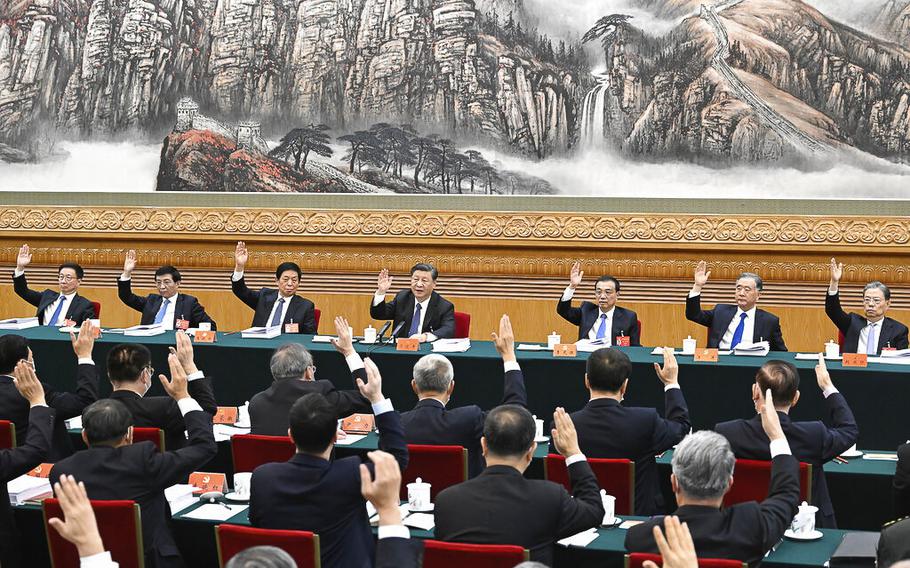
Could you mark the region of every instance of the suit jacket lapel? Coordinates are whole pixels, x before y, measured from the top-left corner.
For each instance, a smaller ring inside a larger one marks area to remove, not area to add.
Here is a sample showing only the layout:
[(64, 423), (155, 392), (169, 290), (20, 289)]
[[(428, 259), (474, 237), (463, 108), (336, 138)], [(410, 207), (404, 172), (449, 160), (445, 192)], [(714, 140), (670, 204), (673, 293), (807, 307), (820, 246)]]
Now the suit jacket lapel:
[[(436, 292), (432, 292), (427, 306), (426, 313), (424, 316), (424, 327), (426, 327), (428, 332), (433, 332), (429, 330), (430, 323), (435, 316), (439, 301), (439, 296)], [(420, 329), (417, 333), (423, 333), (424, 329)], [(416, 297), (415, 302), (416, 304)]]
[(416, 302), (416, 298), (410, 290), (406, 296), (407, 300), (404, 307), (405, 311), (404, 316), (404, 325), (399, 333), (405, 334), (401, 337), (407, 337), (407, 334), (411, 326)]
[[(720, 335), (717, 339), (719, 344), (734, 318), (736, 313), (736, 306), (724, 305), (724, 311), (728, 313), (723, 314), (716, 320), (718, 324), (717, 329)], [(715, 313), (717, 316), (717, 306), (715, 309)]]
[(590, 303), (588, 305), (592, 306), (593, 309), (583, 310), (582, 315), (582, 325), (580, 329), (580, 338), (584, 339), (588, 337), (590, 333), (599, 316), (599, 310), (596, 304)]
[(295, 323), (303, 325), (302, 317), (296, 317), (298, 308), (300, 307), (303, 301), (301, 297), (295, 294), (295, 295), (291, 297), (286, 314), (285, 320), (287, 320), (289, 316), (295, 319)]
[(47, 291), (52, 293), (50, 294), (45, 293), (42, 299), (43, 301), (39, 304), (38, 309), (39, 312), (42, 312), (55, 301), (58, 299), (61, 294), (52, 290), (48, 289)]

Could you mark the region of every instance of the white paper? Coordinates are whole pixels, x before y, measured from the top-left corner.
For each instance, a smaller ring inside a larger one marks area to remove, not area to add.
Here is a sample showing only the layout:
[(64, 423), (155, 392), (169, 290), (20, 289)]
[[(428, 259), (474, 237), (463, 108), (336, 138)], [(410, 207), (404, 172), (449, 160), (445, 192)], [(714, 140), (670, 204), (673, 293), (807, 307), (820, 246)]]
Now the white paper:
[(769, 341), (760, 341), (753, 343), (739, 343), (733, 351), (736, 356), (767, 356), (770, 351)]
[(466, 352), (470, 347), (470, 339), (466, 338), (459, 338), (457, 339), (438, 339), (432, 343), (432, 348), (433, 352), (442, 353), (451, 353)]
[(68, 429), (76, 429), (80, 430), (83, 428), (82, 423), (82, 419), (81, 415), (65, 420), (65, 427)]
[(247, 509), (249, 505), (219, 504), (214, 504), (208, 503), (184, 515), (183, 518), (187, 518), (203, 520), (225, 521)]
[(517, 345), (516, 350), (527, 351), (541, 351), (552, 350), (545, 345), (533, 344), (522, 344)]
[(241, 332), (241, 337), (244, 338), (269, 339), (281, 335), (282, 327), (280, 326), (264, 327), (253, 327), (246, 329)]
[(602, 348), (609, 347), (603, 339), (597, 339), (593, 340), (587, 339), (582, 339), (575, 342), (577, 352), (593, 352), (597, 350)]
[(49, 479), (35, 477), (26, 474), (9, 481), (7, 485), (9, 497), (9, 503), (12, 505), (18, 505), (23, 503), (28, 500), (52, 491)]
[(407, 526), (428, 531), (434, 528), (435, 524), (434, 514), (426, 513), (412, 513), (401, 522), (406, 526)]
[(21, 330), (39, 326), (38, 318), (34, 315), (33, 317), (19, 318), (13, 318), (0, 321), (0, 329), (11, 330)]
[(594, 541), (598, 536), (597, 528), (592, 528), (587, 530), (565, 538), (558, 541), (559, 545), (568, 546), (585, 547)]
[(238, 416), (237, 420), (234, 425), (235, 427), (242, 428), (250, 428), (251, 424), (250, 416), (249, 411), (249, 401), (246, 401), (244, 404), (238, 407)]
[(250, 428), (244, 428), (222, 424), (213, 424), (213, 431), (216, 442), (227, 441), (231, 439), (235, 435), (250, 434)]
[(864, 460), (883, 461), (898, 461), (897, 454), (879, 453), (870, 453), (866, 452), (862, 457)]
[(910, 349), (897, 350), (893, 349), (883, 349), (881, 354), (881, 358), (891, 359), (892, 358), (901, 358), (910, 357)]
[(910, 365), (910, 357), (869, 357), (866, 362), (873, 363), (877, 363), (897, 365)]
[[(662, 356), (664, 352), (664, 348), (662, 347), (657, 347), (652, 350), (651, 355), (658, 355)], [(676, 355), (682, 354), (684, 353), (680, 350), (672, 350), (673, 354)]]
[(365, 438), (367, 435), (348, 434), (343, 438), (338, 438), (336, 441), (336, 445), (345, 446), (353, 444)]
[(331, 343), (331, 342), (334, 337), (335, 336), (321, 335), (315, 335), (311, 340), (315, 343)]
[(109, 329), (108, 331), (116, 333), (122, 333), (126, 336), (147, 337), (163, 334), (167, 331), (161, 323), (156, 325), (152, 324), (153, 325), (138, 325), (126, 328)]
[(175, 484), (165, 489), (164, 493), (167, 500), (170, 501), (184, 497), (186, 495), (192, 495), (194, 488), (194, 486), (190, 484)]

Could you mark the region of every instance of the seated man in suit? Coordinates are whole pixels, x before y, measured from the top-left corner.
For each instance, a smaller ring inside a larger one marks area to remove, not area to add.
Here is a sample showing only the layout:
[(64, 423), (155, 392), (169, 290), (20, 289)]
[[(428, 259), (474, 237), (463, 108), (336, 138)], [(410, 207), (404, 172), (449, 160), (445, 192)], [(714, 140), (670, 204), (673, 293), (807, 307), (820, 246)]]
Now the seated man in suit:
[[(761, 421), (770, 446), (772, 462), (768, 496), (762, 503), (751, 502), (722, 507), (723, 497), (733, 485), (735, 458), (727, 440), (715, 431), (699, 431), (686, 437), (676, 448), (672, 461), (671, 485), (679, 506), (674, 515), (688, 525), (699, 558), (725, 558), (743, 561), (754, 567), (760, 563), (766, 552), (778, 543), (789, 526), (799, 506), (799, 462), (793, 457), (778, 418), (769, 389), (761, 405)], [(625, 548), (630, 552), (658, 553), (652, 528), (662, 522), (662, 517), (655, 517), (629, 529), (625, 538)]]
[(663, 369), (655, 363), (655, 370), (664, 387), (666, 419), (662, 418), (655, 409), (627, 407), (621, 404), (627, 390), (632, 366), (627, 354), (615, 349), (603, 348), (592, 352), (586, 363), (585, 385), (591, 395), (586, 407), (570, 415), (577, 431), (580, 449), (590, 458), (623, 458), (635, 461), (635, 515), (653, 515), (665, 512), (663, 498), (659, 485), (655, 455), (670, 449), (681, 441), (691, 429), (687, 405), (678, 382), (678, 366), (671, 349), (665, 349)]
[(296, 263), (286, 262), (279, 264), (275, 272), (277, 290), (264, 287), (257, 291), (249, 290), (244, 279), (244, 268), (250, 256), (243, 241), (237, 243), (235, 254), (235, 268), (232, 277), (232, 292), (255, 312), (251, 327), (282, 326), (282, 333), (316, 334), (317, 324), (315, 317), (315, 308), (312, 301), (297, 295), (302, 271)]
[[(121, 401), (131, 413), (136, 427), (152, 427), (164, 430), (167, 449), (182, 448), (186, 444), (184, 414), (173, 398), (168, 396), (145, 396), (151, 387), (154, 370), (151, 366), (151, 354), (146, 346), (139, 344), (119, 344), (109, 352), (107, 360), (107, 373), (113, 388), (110, 398)], [(210, 378), (195, 366), (192, 343), (186, 334), (179, 332), (175, 335), (177, 360), (187, 377), (189, 394), (206, 413), (213, 415), (218, 411)]]
[(841, 307), (838, 286), (843, 273), (843, 263), (838, 264), (833, 257), (831, 261), (829, 286), (825, 301), (825, 313), (844, 336), (843, 353), (866, 353), (872, 356), (880, 355), (883, 348), (908, 349), (908, 327), (901, 323), (885, 315), (890, 307), (891, 294), (889, 288), (881, 282), (875, 281), (867, 283), (863, 290), (864, 315), (845, 313)]
[[(484, 467), (483, 454), (480, 445), (486, 413), (475, 405), (446, 409), (455, 387), (454, 371), (450, 361), (442, 355), (431, 354), (423, 357), (415, 364), (411, 385), (419, 400), (414, 409), (401, 414), (407, 443), (414, 444), (459, 445), (468, 449), (468, 463), (469, 477), (475, 477), (481, 473)], [(508, 315), (503, 315), (500, 322), (499, 334), (492, 333), (495, 346), (502, 357), (505, 370), (503, 382), (503, 398), (501, 404), (514, 404), (527, 407), (527, 397), (523, 375), (514, 353), (514, 336)]]
[(37, 308), (36, 314), (40, 325), (56, 326), (73, 325), (81, 325), (85, 320), (95, 318), (95, 310), (90, 300), (80, 296), (77, 292), (84, 275), (83, 269), (79, 264), (69, 262), (61, 264), (58, 268), (58, 281), (60, 288), (59, 292), (49, 289), (39, 292), (29, 289), (25, 275), (25, 269), (33, 258), (29, 248), (26, 243), (20, 249), (17, 259), (17, 265), (13, 276), (14, 290), (16, 294)]
[(779, 317), (756, 307), (763, 285), (762, 279), (756, 274), (746, 272), (741, 274), (737, 280), (735, 290), (736, 305), (718, 304), (712, 310), (702, 310), (700, 302), (702, 289), (711, 273), (706, 270), (706, 262), (700, 261), (696, 268), (694, 284), (686, 300), (686, 319), (709, 328), (707, 348), (733, 349), (740, 343), (746, 344), (764, 340), (769, 342), (770, 351), (788, 351), (781, 333)]
[[(278, 436), (286, 436), (289, 426), (289, 412), (294, 403), (304, 395), (315, 392), (321, 393), (335, 409), (337, 418), (343, 418), (355, 413), (371, 413), (372, 409), (370, 402), (357, 390), (337, 390), (331, 380), (316, 380), (312, 356), (300, 343), (288, 343), (277, 348), (270, 359), (270, 367), (274, 382), (269, 388), (253, 396), (249, 404), (251, 434)], [(352, 372), (352, 382), (356, 383), (356, 379), (366, 380), (366, 374), (361, 360), (354, 350), (347, 319), (336, 317), (335, 325), (338, 336), (334, 346), (347, 358), (356, 357), (357, 364)]]
[(137, 262), (135, 250), (128, 250), (122, 274), (118, 280), (118, 295), (122, 302), (131, 308), (142, 313), (140, 325), (159, 324), (168, 329), (177, 329), (198, 328), (200, 323), (205, 322), (211, 324), (211, 329), (216, 329), (216, 324), (207, 313), (196, 297), (179, 292), (181, 277), (180, 273), (174, 266), (164, 265), (157, 269), (154, 276), (158, 294), (150, 294), (144, 298), (131, 293), (131, 276)]
[(385, 296), (391, 287), (393, 279), (387, 269), (383, 269), (378, 276), (377, 289), (370, 307), (370, 315), (373, 319), (394, 321), (395, 337), (417, 338), (422, 342), (434, 341), (438, 338), (453, 338), (455, 330), (454, 305), (434, 291), (438, 275), (437, 269), (430, 264), (420, 263), (411, 268), (410, 288), (397, 293), (393, 301), (385, 302)]
[(637, 315), (634, 311), (616, 306), (619, 294), (620, 286), (619, 280), (611, 276), (602, 276), (595, 281), (595, 303), (585, 301), (577, 308), (573, 308), (571, 304), (576, 288), (581, 283), (584, 272), (580, 270), (580, 262), (575, 262), (571, 268), (570, 282), (557, 305), (557, 313), (565, 319), (579, 327), (578, 339), (602, 339), (605, 346), (622, 345), (627, 341), (629, 346), (640, 346), (640, 332)]
[[(94, 340), (90, 322), (86, 321), (81, 326), (78, 338), (71, 333), (71, 340), (78, 362), (75, 391), (71, 392), (59, 391), (49, 384), (43, 384), (45, 397), (49, 406), (56, 411), (52, 432), (52, 439), (47, 461), (53, 462), (72, 454), (73, 447), (65, 425), (65, 420), (80, 415), (85, 407), (98, 399), (99, 394), (98, 387), (99, 380), (91, 356)], [(14, 370), (19, 361), (26, 360), (34, 367), (33, 355), (26, 338), (15, 334), (0, 335), (0, 420), (9, 420), (16, 425), (16, 436), (18, 440), (26, 440), (29, 424), (29, 402), (16, 390), (14, 382)]]
[(160, 381), (183, 415), (189, 439), (185, 447), (175, 451), (159, 452), (151, 442), (132, 443), (133, 415), (119, 400), (103, 399), (89, 406), (83, 414), (83, 439), (89, 447), (55, 464), (51, 472), (51, 483), (57, 483), (63, 475), (71, 475), (83, 483), (90, 499), (137, 501), (140, 507), (145, 558), (145, 565), (157, 568), (180, 567), (184, 565), (168, 526), (170, 515), (164, 489), (176, 483), (185, 483), (189, 474), (205, 464), (218, 453), (212, 430), (212, 416), (203, 410), (189, 394), (186, 374), (177, 355), (172, 353), (168, 359), (172, 379), (159, 375)]
[(562, 408), (557, 408), (554, 417), (556, 428), (552, 430), (552, 435), (561, 454), (565, 456), (573, 491), (571, 496), (562, 485), (543, 480), (526, 479), (523, 475), (533, 457), (536, 448), (534, 419), (526, 409), (513, 405), (495, 407), (487, 416), (481, 441), (487, 466), (481, 476), (443, 490), (437, 496), (435, 507), (435, 538), (446, 541), (485, 544), (503, 544), (518, 545), (530, 550), (530, 558), (552, 566), (554, 543), (560, 539), (600, 525), (603, 519), (604, 511), (597, 480), (580, 449), (572, 421)]
[(893, 518), (898, 518), (910, 516), (910, 442), (900, 445), (897, 451), (898, 459), (892, 485), (893, 501)]
[[(374, 541), (361, 489), (360, 469), (362, 461), (359, 456), (331, 460), (336, 438), (337, 415), (335, 407), (320, 393), (310, 393), (297, 400), (291, 408), (289, 433), (298, 451), (288, 462), (262, 464), (252, 473), (249, 518), (252, 525), (261, 528), (315, 531), (320, 537), (322, 566), (370, 566), (374, 555)], [(358, 389), (371, 402), (379, 433), (379, 448), (394, 455), (402, 471), (407, 465), (408, 455), (398, 414), (381, 392), (382, 379), (373, 362), (367, 358), (365, 362), (368, 381), (357, 380)], [(372, 463), (366, 466), (372, 472)]]
[[(823, 395), (828, 414), (824, 422), (820, 420), (803, 422), (791, 421), (789, 412), (799, 399), (799, 375), (795, 366), (789, 362), (772, 360), (765, 363), (759, 370), (752, 388), (752, 397), (757, 409), (761, 401), (761, 393), (770, 389), (782, 428), (797, 461), (813, 464), (812, 503), (818, 507), (816, 526), (823, 528), (836, 528), (835, 515), (828, 491), (823, 465), (848, 449), (857, 441), (859, 431), (854, 417), (844, 397), (834, 386), (825, 365), (824, 358), (820, 355), (815, 371), (818, 385)], [(760, 417), (756, 416), (748, 420), (742, 419), (717, 424), (715, 430), (727, 438), (736, 457), (740, 459), (769, 460), (768, 441), (762, 427)]]

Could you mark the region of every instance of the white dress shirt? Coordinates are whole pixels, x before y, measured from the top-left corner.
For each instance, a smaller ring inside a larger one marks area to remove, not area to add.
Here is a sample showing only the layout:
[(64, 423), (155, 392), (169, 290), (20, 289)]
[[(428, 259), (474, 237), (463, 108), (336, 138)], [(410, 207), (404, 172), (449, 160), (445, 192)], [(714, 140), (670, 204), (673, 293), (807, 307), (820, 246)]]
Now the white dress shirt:
[[(72, 292), (72, 293), (65, 295), (63, 300), (61, 300), (59, 294), (56, 300), (49, 305), (44, 311), (42, 321), (47, 325), (55, 323), (58, 325), (62, 325), (73, 298), (76, 294), (76, 292)], [(65, 303), (60, 311), (59, 317), (57, 322), (51, 322), (50, 319), (56, 311), (58, 305), (61, 301)]]
[[(175, 314), (175, 308), (179, 294), (179, 293), (167, 299), (168, 302), (163, 319), (161, 321), (161, 325), (165, 327), (165, 329), (174, 329), (175, 327), (177, 316), (183, 317), (182, 314)], [(162, 304), (166, 298), (162, 297)]]
[(730, 349), (734, 333), (740, 322), (741, 318), (741, 314), (746, 313), (747, 315), (744, 324), (743, 332), (740, 343), (754, 343), (754, 331), (756, 308), (754, 305), (749, 311), (745, 312), (739, 307), (731, 322), (721, 340), (718, 347), (721, 349)]

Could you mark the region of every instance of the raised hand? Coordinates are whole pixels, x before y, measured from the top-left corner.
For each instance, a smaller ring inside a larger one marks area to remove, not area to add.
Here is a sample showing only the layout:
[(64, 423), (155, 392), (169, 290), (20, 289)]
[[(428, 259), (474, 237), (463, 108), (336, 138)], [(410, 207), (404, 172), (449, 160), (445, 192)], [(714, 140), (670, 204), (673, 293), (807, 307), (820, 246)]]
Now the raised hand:
[(81, 325), (79, 330), (78, 337), (72, 332), (69, 333), (74, 352), (77, 358), (91, 358), (95, 339), (94, 333), (92, 327), (91, 320), (85, 320)]
[(189, 335), (180, 330), (175, 333), (176, 353), (181, 366), (186, 374), (189, 375), (198, 371), (194, 361), (194, 349), (191, 341)]
[(159, 373), (159, 379), (167, 394), (177, 401), (189, 397), (187, 375), (183, 369), (175, 349), (170, 347), (170, 353), (167, 357), (172, 379), (169, 382), (165, 375)]
[(135, 269), (137, 262), (137, 256), (136, 251), (131, 249), (127, 251), (125, 258), (123, 269), (123, 276), (128, 278)]
[(235, 272), (242, 272), (247, 262), (248, 262), (249, 254), (244, 241), (239, 241), (236, 246), (235, 251)]
[(705, 285), (710, 277), (711, 271), (707, 270), (707, 266), (706, 262), (702, 260), (697, 265), (694, 276), (694, 285), (699, 289)]
[(356, 381), (357, 386), (361, 394), (373, 404), (380, 402), (384, 399), (382, 392), (382, 378), (378, 368), (370, 358), (364, 359), (364, 364), (368, 380), (366, 384), (359, 377)]
[(360, 464), (361, 488), (362, 496), (373, 504), (379, 514), (380, 520), (380, 525), (396, 525), (401, 524), (401, 515), (399, 507), (399, 499), (401, 480), (401, 474), (400, 467), (397, 461), (391, 454), (381, 451), (370, 451), (367, 455), (374, 465), (375, 478), (371, 478), (370, 471), (366, 464)]
[(500, 318), (499, 333), (493, 332), (491, 335), (496, 348), (502, 357), (504, 361), (515, 361), (516, 359), (514, 348), (514, 336), (513, 331), (509, 317), (505, 314)]
[(42, 405), (46, 405), (45, 395), (43, 387), (39, 380), (31, 363), (25, 360), (20, 360), (17, 364), (14, 372), (15, 376), (14, 381), (14, 385), (22, 396), (29, 402), (30, 406)]
[(333, 338), (331, 341), (336, 350), (341, 353), (346, 357), (354, 353), (353, 340), (350, 331), (350, 327), (347, 320), (341, 316), (337, 316), (334, 320), (334, 322), (337, 338)]
[(759, 411), (763, 428), (770, 441), (778, 439), (785, 439), (776, 409), (775, 409), (772, 397), (771, 388), (766, 390), (764, 398), (758, 401), (759, 407)]
[(818, 363), (815, 367), (816, 378), (818, 386), (823, 392), (832, 387), (833, 387), (833, 383), (825, 363), (824, 355), (820, 353), (818, 356)]
[(837, 263), (835, 259), (832, 256), (830, 263), (830, 273), (829, 292), (836, 293), (838, 289), (839, 282), (843, 275), (843, 263)]
[(665, 385), (674, 384), (678, 384), (678, 364), (672, 348), (663, 347), (663, 369), (658, 363), (654, 363), (655, 371), (661, 381)]
[(89, 500), (83, 483), (77, 483), (73, 477), (68, 475), (62, 475), (59, 480), (54, 486), (54, 492), (64, 514), (65, 521), (55, 517), (47, 521), (62, 537), (76, 546), (79, 556), (84, 558), (104, 552), (103, 544), (97, 525), (96, 519)]
[[(697, 568), (698, 564), (694, 543), (686, 523), (680, 523), (678, 516), (666, 516), (664, 520), (664, 530), (666, 534), (666, 539), (658, 524), (653, 527), (653, 534), (662, 558), (664, 568)], [(644, 561), (643, 568), (657, 568), (656, 564), (651, 561)]]
[(17, 258), (17, 270), (20, 271), (24, 270), (27, 265), (31, 263), (32, 257), (29, 246), (27, 244), (23, 244), (20, 248)]
[(387, 294), (392, 285), (393, 277), (389, 273), (388, 269), (384, 268), (380, 271), (377, 280), (377, 293)]
[(573, 265), (570, 272), (570, 282), (569, 287), (574, 290), (582, 281), (584, 273), (581, 269), (581, 263), (577, 260)]
[(554, 413), (554, 427), (551, 431), (552, 439), (560, 454), (567, 457), (581, 453), (579, 448), (577, 434), (572, 420), (562, 407), (557, 407)]

